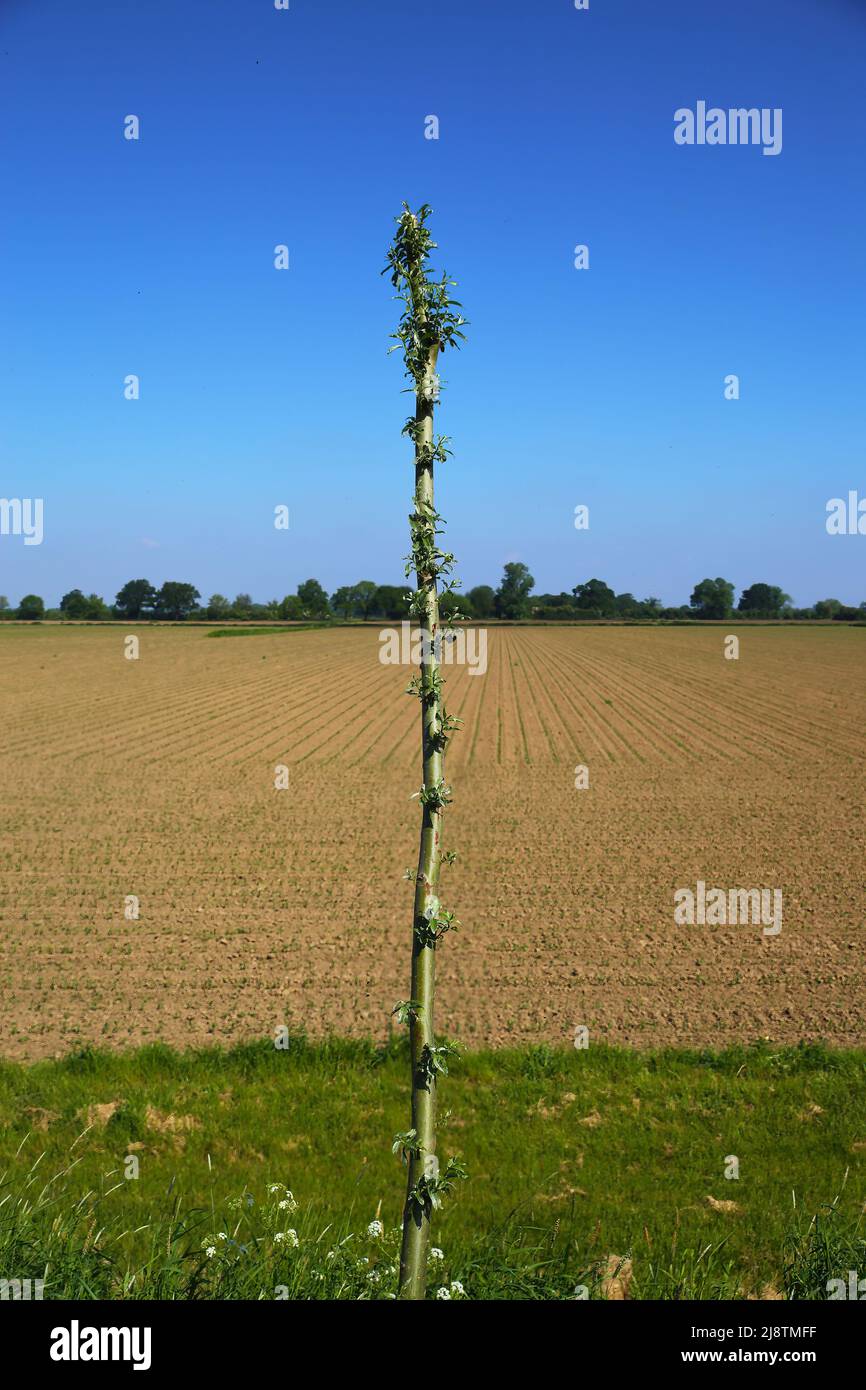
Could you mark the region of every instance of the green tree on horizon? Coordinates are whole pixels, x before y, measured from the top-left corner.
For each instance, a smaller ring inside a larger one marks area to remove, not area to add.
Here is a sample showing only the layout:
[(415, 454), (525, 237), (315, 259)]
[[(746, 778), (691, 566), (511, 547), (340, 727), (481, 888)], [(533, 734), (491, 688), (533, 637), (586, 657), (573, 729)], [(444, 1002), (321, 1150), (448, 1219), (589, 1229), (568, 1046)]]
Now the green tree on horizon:
[(80, 589), (73, 589), (62, 596), (59, 607), (61, 612), (67, 619), (78, 620), (86, 618), (89, 608), (89, 601)]
[(495, 594), (495, 611), (498, 618), (517, 619), (527, 616), (530, 594), (536, 582), (524, 562), (509, 562), (504, 565), (503, 578)]
[(690, 605), (698, 617), (706, 619), (724, 619), (731, 616), (733, 609), (734, 585), (723, 578), (705, 578), (695, 586), (690, 599)]
[(737, 606), (739, 612), (756, 616), (775, 617), (781, 616), (784, 609), (791, 604), (791, 598), (778, 586), (757, 582), (744, 589)]
[(297, 585), (297, 595), (303, 608), (304, 616), (317, 618), (328, 616), (328, 596), (318, 580), (311, 578)]
[(491, 618), (495, 615), (496, 599), (495, 590), (489, 585), (481, 584), (474, 587), (467, 592), (466, 597), (473, 616), (479, 619)]
[(592, 578), (588, 581), (576, 585), (573, 591), (577, 608), (600, 617), (614, 616), (616, 612), (616, 597), (614, 592), (603, 580)]
[(192, 584), (174, 581), (165, 581), (158, 593), (155, 605), (155, 613), (157, 617), (173, 621), (185, 620), (195, 608), (200, 597), (199, 592)]
[(45, 612), (44, 600), (40, 596), (33, 594), (28, 594), (21, 598), (16, 615), (19, 620), (38, 621), (44, 618)]
[(129, 580), (116, 595), (115, 605), (121, 616), (131, 619), (138, 619), (143, 616), (145, 610), (152, 610), (156, 602), (156, 591), (147, 579)]

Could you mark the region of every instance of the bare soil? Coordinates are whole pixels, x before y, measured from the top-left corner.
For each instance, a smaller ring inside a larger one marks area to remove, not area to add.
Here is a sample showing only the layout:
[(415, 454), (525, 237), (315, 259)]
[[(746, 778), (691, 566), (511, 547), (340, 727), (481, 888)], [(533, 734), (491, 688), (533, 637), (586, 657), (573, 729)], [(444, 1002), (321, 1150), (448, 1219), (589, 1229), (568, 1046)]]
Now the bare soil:
[[(448, 705), (466, 721), (451, 745), (447, 775), (455, 790), (444, 841), (461, 855), (443, 879), (442, 899), (463, 925), (440, 946), (437, 1027), (471, 1046), (533, 1040), (563, 1043), (583, 1024), (597, 1042), (715, 1046), (756, 1039), (863, 1044), (866, 1013), (866, 832), (866, 632), (850, 629), (736, 628), (519, 628), (490, 631), (488, 673), (446, 670)], [(1, 1055), (32, 1060), (89, 1044), (123, 1047), (160, 1039), (179, 1045), (226, 1044), (292, 1030), (387, 1036), (391, 1007), (408, 993), (412, 887), (400, 877), (416, 859), (420, 768), (417, 702), (403, 693), (412, 670), (379, 664), (377, 632), (348, 629), (213, 640), (201, 629), (139, 627), (140, 658), (126, 661), (120, 628), (36, 628), (7, 624), (0, 629), (4, 873), (0, 898)], [(702, 879), (709, 887), (782, 889), (783, 931), (770, 938), (758, 926), (675, 926), (673, 893)], [(740, 634), (740, 660), (723, 659), (727, 630)], [(289, 766), (289, 790), (274, 790), (277, 764)], [(576, 765), (589, 767), (589, 789), (575, 789)], [(138, 921), (123, 916), (129, 894), (140, 900)]]

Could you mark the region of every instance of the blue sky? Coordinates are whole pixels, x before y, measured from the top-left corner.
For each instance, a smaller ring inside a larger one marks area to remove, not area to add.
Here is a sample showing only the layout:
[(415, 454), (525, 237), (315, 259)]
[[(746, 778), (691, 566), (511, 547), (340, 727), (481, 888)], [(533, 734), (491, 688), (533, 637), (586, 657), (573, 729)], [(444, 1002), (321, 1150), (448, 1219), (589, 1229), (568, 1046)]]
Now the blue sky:
[[(704, 575), (781, 584), (800, 604), (831, 594), (851, 603), (866, 599), (866, 537), (826, 535), (825, 502), (866, 486), (864, 302), (866, 5), (856, 0), (733, 0), (725, 5), (599, 0), (576, 12), (572, 0), (443, 0), (428, 8), (394, 0), (293, 0), (287, 13), (265, 0), (85, 0), (2, 0), (0, 8), (0, 161), (5, 199), (0, 251), (3, 334), (0, 350), (0, 496), (45, 498), (45, 541), (0, 536), (0, 590), (13, 601), (33, 590), (53, 604), (72, 586), (111, 598), (128, 577), (192, 580), (202, 592), (281, 597), (313, 574), (329, 589), (361, 578), (401, 582), (412, 480), (409, 445), (398, 434), (409, 407), (396, 355), (385, 356), (397, 308), (379, 271), (401, 200), (433, 205), (438, 262), (457, 278), (471, 327), (465, 351), (444, 358), (440, 428), (453, 436), (455, 455), (439, 472), (439, 502), (465, 585), (498, 581), (505, 560), (525, 560), (540, 591), (569, 589), (589, 577), (678, 604)], [(719, 107), (783, 108), (783, 150), (772, 158), (754, 146), (676, 146), (673, 112), (701, 100)], [(290, 531), (273, 529), (273, 506), (290, 506)], [(126, 374), (140, 375), (141, 400), (123, 399)], [(575, 244), (589, 244), (590, 270), (573, 269)], [(122, 138), (126, 114), (141, 119), (140, 141)], [(290, 270), (273, 269), (275, 244), (289, 245)], [(590, 531), (573, 529), (577, 503), (590, 506)], [(726, 374), (740, 375), (740, 400), (724, 400)], [(440, 118), (439, 141), (423, 138), (428, 114)]]

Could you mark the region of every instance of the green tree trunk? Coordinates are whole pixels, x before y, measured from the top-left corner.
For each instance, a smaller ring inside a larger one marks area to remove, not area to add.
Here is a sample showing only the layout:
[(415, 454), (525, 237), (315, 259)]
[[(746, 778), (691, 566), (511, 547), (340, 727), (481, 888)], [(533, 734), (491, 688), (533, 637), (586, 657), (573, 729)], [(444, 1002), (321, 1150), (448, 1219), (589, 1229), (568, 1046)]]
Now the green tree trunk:
[[(419, 921), (429, 921), (437, 916), (438, 902), (436, 895), (440, 872), (440, 839), (441, 809), (435, 804), (423, 804), (413, 918), (413, 940), (410, 997), (419, 1007), (410, 1016), (412, 1083), (412, 1124), (419, 1150), (409, 1155), (408, 1194), (412, 1194), (421, 1178), (437, 1175), (435, 1112), (436, 1106), (436, 1076), (423, 1062), (434, 1046), (435, 939), (431, 941), (416, 928)], [(439, 689), (436, 639), (439, 631), (437, 577), (422, 567), (416, 570), (417, 589), (427, 597), (420, 621), (422, 640), (420, 676), (421, 687), (435, 692), (421, 704), (423, 787), (438, 787), (444, 782), (444, 753), (436, 736), (442, 722), (442, 698)], [(423, 389), (416, 396), (415, 475), (415, 514), (420, 517), (434, 510), (433, 416), (438, 344), (430, 349)], [(407, 1197), (400, 1266), (400, 1297), (407, 1299), (424, 1299), (431, 1213)]]
[[(440, 841), (442, 814), (451, 797), (444, 779), (444, 752), (450, 734), (460, 722), (449, 717), (443, 703), (440, 669), (441, 642), (437, 578), (449, 574), (454, 557), (438, 549), (436, 537), (441, 528), (434, 501), (434, 464), (447, 456), (446, 439), (433, 437), (434, 410), (438, 396), (437, 358), (442, 348), (459, 345), (464, 321), (456, 301), (449, 299), (449, 279), (433, 280), (427, 274), (427, 259), (434, 244), (425, 223), (431, 210), (425, 205), (415, 214), (404, 204), (386, 266), (405, 308), (395, 337), (402, 348), (406, 372), (415, 389), (415, 412), (403, 429), (413, 442), (415, 454), (414, 508), (410, 520), (412, 546), (406, 573), (415, 573), (417, 587), (410, 601), (410, 615), (418, 619), (421, 644), (420, 670), (408, 689), (420, 699), (423, 783), (419, 794), (422, 817), (417, 871), (408, 875), (415, 880), (412, 939), (411, 997), (395, 1009), (410, 1026), (412, 1081), (412, 1129), (396, 1138), (395, 1146), (408, 1160), (407, 1196), (404, 1212), (399, 1288), (400, 1299), (424, 1299), (426, 1291), (426, 1272), (432, 1212), (457, 1179), (466, 1174), (455, 1158), (440, 1172), (436, 1152), (436, 1077), (447, 1070), (447, 1058), (453, 1049), (435, 1044), (434, 1025), (435, 947), (444, 934), (458, 925), (439, 903), (438, 890), (441, 862), (453, 862), (454, 854), (442, 854)], [(443, 580), (443, 592), (454, 588), (454, 581)]]

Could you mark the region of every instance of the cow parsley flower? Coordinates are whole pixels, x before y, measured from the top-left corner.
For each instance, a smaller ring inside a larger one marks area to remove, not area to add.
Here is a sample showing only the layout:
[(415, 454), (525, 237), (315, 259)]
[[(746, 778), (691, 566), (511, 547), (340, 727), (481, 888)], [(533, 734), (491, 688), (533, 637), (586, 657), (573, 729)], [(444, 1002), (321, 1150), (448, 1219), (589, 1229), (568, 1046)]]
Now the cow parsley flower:
[(277, 1210), (284, 1210), (295, 1211), (298, 1205), (291, 1190), (281, 1183), (273, 1183), (268, 1186), (267, 1191), (270, 1196), (274, 1196), (281, 1195), (281, 1199), (277, 1205)]

